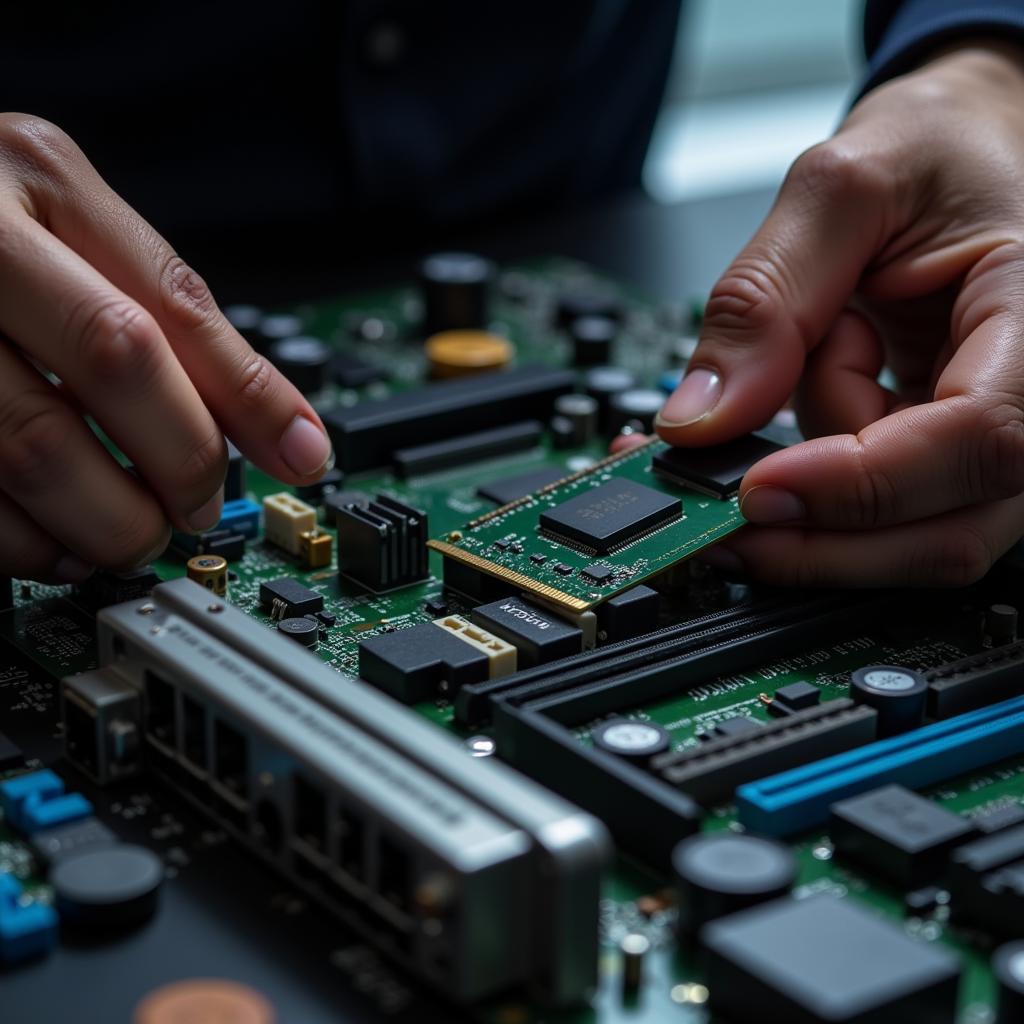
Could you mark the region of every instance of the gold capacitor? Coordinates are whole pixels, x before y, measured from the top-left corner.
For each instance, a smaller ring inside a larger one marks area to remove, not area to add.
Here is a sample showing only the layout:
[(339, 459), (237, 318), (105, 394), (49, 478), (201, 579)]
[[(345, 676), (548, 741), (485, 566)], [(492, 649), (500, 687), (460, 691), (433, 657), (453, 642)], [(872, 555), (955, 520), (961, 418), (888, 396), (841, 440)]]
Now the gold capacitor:
[(463, 376), (502, 369), (511, 362), (514, 352), (513, 346), (507, 339), (486, 331), (465, 329), (444, 331), (431, 336), (425, 341), (425, 351), (429, 361), (431, 377), (446, 378)]
[(189, 578), (199, 583), (219, 596), (225, 596), (227, 592), (227, 584), (228, 562), (220, 555), (203, 554), (192, 557), (187, 563), (187, 574)]
[(331, 534), (314, 529), (300, 533), (299, 537), (300, 545), (299, 554), (304, 566), (309, 569), (323, 568), (330, 565), (333, 551), (333, 539)]

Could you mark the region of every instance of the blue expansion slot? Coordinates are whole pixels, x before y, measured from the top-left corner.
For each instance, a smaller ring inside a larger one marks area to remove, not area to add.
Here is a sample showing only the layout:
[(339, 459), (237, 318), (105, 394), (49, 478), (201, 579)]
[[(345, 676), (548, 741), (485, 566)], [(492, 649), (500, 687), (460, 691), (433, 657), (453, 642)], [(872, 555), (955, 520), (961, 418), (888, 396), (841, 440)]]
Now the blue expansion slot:
[(752, 832), (774, 836), (788, 836), (826, 823), (831, 805), (841, 799), (862, 793), (884, 784), (897, 783), (913, 788), (922, 788), (1024, 752), (1024, 695), (884, 740), (740, 786), (737, 790), (739, 821)]

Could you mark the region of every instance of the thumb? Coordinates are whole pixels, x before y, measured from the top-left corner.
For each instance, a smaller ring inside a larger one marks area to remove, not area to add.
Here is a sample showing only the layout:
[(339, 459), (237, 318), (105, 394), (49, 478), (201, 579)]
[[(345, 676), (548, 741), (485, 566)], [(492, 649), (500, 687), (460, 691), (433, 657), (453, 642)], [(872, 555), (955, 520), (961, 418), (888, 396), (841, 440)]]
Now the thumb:
[(865, 267), (884, 242), (885, 227), (893, 221), (887, 210), (895, 191), (881, 165), (851, 137), (840, 136), (804, 153), (793, 165), (764, 224), (716, 284), (709, 297), (700, 342), (689, 363), (688, 372), (660, 412), (655, 427), (667, 442), (685, 447), (716, 444), (764, 425), (792, 394), (801, 375), (807, 353), (820, 341), (850, 298)]

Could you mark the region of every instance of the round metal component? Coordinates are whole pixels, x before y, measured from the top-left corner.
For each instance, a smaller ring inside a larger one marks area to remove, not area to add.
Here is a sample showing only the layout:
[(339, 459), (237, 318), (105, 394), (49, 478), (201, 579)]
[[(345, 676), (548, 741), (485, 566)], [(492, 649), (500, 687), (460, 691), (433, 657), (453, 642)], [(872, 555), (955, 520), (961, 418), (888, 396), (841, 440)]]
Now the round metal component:
[(1024, 1020), (1024, 940), (1017, 940), (1005, 944), (997, 948), (992, 958), (991, 965), (999, 986), (998, 1009), (994, 1024), (1018, 1024)]
[(591, 732), (591, 738), (595, 747), (637, 763), (647, 763), (652, 757), (669, 749), (670, 743), (669, 733), (661, 726), (655, 723), (623, 718), (615, 718), (602, 723)]
[(282, 339), (272, 342), (268, 349), (268, 356), (272, 363), (302, 392), (309, 393), (320, 391), (326, 386), (331, 358), (331, 349), (322, 341), (315, 337), (299, 335)]
[(428, 338), (425, 344), (425, 350), (429, 363), (431, 376), (437, 378), (450, 378), (497, 370), (506, 367), (511, 361), (515, 350), (510, 341), (484, 330), (445, 330)]
[(1014, 642), (1017, 637), (1018, 613), (1016, 607), (1006, 604), (993, 604), (987, 611), (985, 617), (985, 628), (994, 646), (1000, 646)]
[(598, 403), (591, 395), (571, 393), (557, 397), (554, 406), (556, 415), (563, 416), (571, 422), (573, 427), (573, 443), (579, 445), (587, 443), (596, 435), (598, 422)]
[(557, 326), (567, 328), (576, 320), (586, 317), (600, 317), (618, 322), (622, 319), (624, 311), (620, 300), (609, 291), (593, 287), (588, 288), (578, 287), (566, 292), (558, 299), (555, 318)]
[(572, 422), (568, 417), (556, 415), (552, 417), (549, 423), (549, 429), (553, 446), (557, 449), (564, 449), (572, 447), (574, 443), (575, 430)]
[(607, 424), (610, 403), (613, 396), (636, 386), (636, 379), (630, 371), (618, 367), (604, 366), (593, 368), (585, 373), (583, 384), (585, 392), (598, 402), (599, 425), (603, 430)]
[(582, 316), (571, 322), (570, 333), (573, 344), (574, 364), (579, 367), (589, 367), (605, 365), (611, 361), (613, 344), (618, 332), (618, 325), (616, 321), (606, 316)]
[(465, 739), (464, 744), (471, 756), (479, 758), (492, 756), (496, 753), (497, 747), (493, 738), (485, 735), (475, 735)]
[(59, 860), (50, 872), (49, 881), (53, 887), (56, 907), (65, 921), (83, 925), (128, 926), (145, 920), (155, 911), (164, 874), (163, 862), (151, 850), (132, 844), (116, 844), (91, 847)]
[(693, 938), (705, 922), (786, 894), (794, 883), (798, 868), (795, 856), (788, 848), (772, 840), (745, 834), (718, 832), (698, 834), (682, 841), (673, 849), (672, 860), (679, 899), (679, 928), (682, 935)]
[(494, 263), (483, 257), (472, 253), (446, 252), (427, 256), (420, 265), (419, 273), (424, 309), (424, 334), (429, 335), (446, 330), (483, 327), (487, 322), (490, 291), (495, 272)]
[(285, 635), (311, 649), (316, 648), (318, 640), (319, 626), (315, 619), (304, 617), (287, 617), (278, 622), (277, 629)]
[(154, 990), (139, 1003), (133, 1015), (133, 1024), (274, 1024), (275, 1016), (272, 1006), (262, 995), (253, 989), (232, 981), (216, 979), (198, 979), (176, 982)]
[(923, 724), (928, 690), (927, 680), (919, 673), (899, 666), (883, 665), (869, 665), (856, 670), (851, 674), (850, 695), (855, 701), (875, 708), (878, 712), (878, 736), (885, 737), (908, 731)]
[(628, 424), (641, 424), (643, 434), (652, 432), (655, 417), (665, 402), (665, 394), (659, 389), (635, 388), (618, 393), (610, 398), (608, 422), (608, 436), (615, 436)]
[(642, 981), (644, 960), (651, 947), (651, 943), (647, 937), (639, 933), (629, 933), (623, 937), (620, 943), (620, 951), (622, 958), (622, 980), (624, 993), (631, 996), (639, 991)]
[(222, 556), (205, 554), (193, 556), (186, 564), (188, 578), (193, 580), (219, 596), (227, 595), (227, 583), (228, 563)]

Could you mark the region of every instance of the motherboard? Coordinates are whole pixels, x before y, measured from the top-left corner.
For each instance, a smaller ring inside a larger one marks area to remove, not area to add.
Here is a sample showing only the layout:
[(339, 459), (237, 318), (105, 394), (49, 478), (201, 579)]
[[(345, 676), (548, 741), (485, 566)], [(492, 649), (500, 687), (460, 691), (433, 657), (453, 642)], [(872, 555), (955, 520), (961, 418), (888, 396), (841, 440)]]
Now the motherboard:
[[(695, 348), (701, 303), (662, 306), (580, 262), (554, 258), (504, 268), (471, 253), (439, 253), (424, 260), (411, 284), (286, 309), (228, 308), (233, 324), (308, 396), (330, 432), (337, 463), (315, 486), (286, 488), (230, 450), (222, 522), (204, 535), (177, 533), (156, 563), (68, 588), (0, 579), (0, 1016), (5, 1021), (279, 1021), (476, 1021), (482, 1024), (745, 1024), (749, 1022), (995, 1024), (1024, 1021), (1024, 639), (1018, 639), (1024, 557), (1011, 551), (980, 584), (958, 591), (802, 591), (749, 586), (700, 562), (701, 550), (745, 526), (735, 495), (747, 467), (800, 437), (787, 410), (760, 432), (714, 448), (687, 451), (645, 438)], [(608, 442), (625, 432), (643, 442), (610, 455)]]

